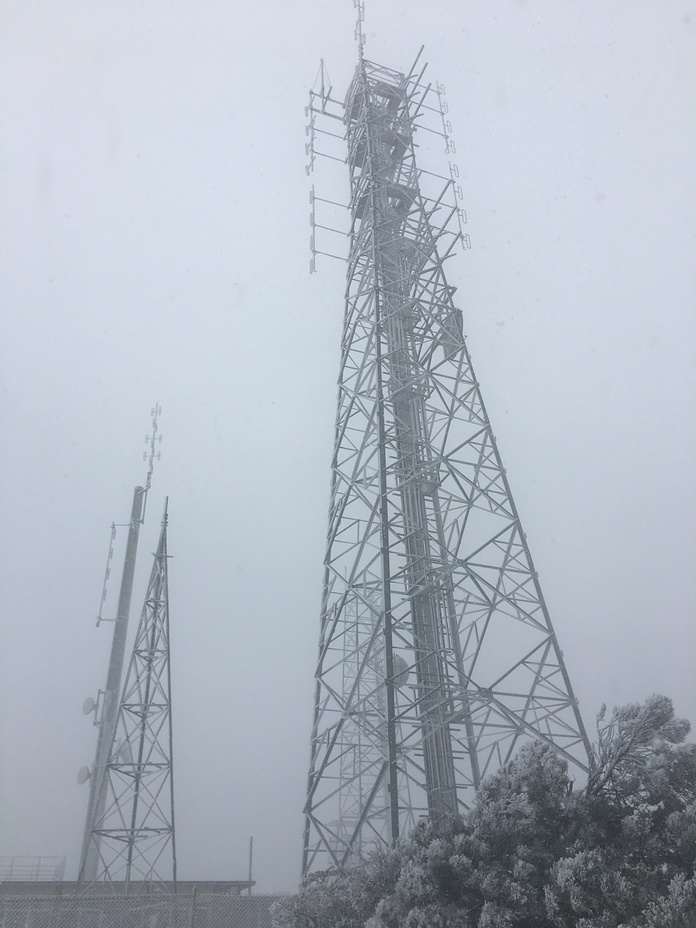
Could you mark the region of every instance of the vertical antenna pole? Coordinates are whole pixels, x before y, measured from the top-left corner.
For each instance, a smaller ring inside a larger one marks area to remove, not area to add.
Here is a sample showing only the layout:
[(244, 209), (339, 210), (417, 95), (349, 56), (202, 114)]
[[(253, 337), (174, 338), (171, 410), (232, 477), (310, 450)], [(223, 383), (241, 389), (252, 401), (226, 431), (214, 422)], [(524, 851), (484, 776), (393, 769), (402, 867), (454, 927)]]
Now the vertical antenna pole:
[(129, 531), (119, 598), (117, 616), (115, 622), (107, 678), (98, 730), (97, 747), (90, 782), (90, 793), (81, 856), (81, 861), (78, 882), (89, 882), (96, 879), (99, 861), (100, 836), (93, 833), (94, 823), (103, 816), (105, 799), (105, 767), (113, 735), (117, 714), (135, 569), (140, 527), (146, 490), (142, 487), (136, 487), (134, 491)]
[(354, 0), (354, 7), (357, 11), (356, 17), (355, 38), (358, 44), (359, 58), (362, 62), (365, 42), (364, 27), (363, 27), (365, 12), (365, 4), (364, 0)]

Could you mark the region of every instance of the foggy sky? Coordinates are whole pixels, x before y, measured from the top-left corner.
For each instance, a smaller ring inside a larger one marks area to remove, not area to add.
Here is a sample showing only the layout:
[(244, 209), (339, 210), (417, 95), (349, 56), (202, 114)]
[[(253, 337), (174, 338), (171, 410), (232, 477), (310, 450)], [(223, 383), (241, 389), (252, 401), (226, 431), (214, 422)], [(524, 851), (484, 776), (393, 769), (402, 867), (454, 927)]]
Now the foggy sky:
[[(0, 34), (1, 180), (0, 249), (2, 444), (0, 452), (0, 854), (67, 855), (69, 878), (77, 867), (87, 796), (74, 774), (93, 759), (96, 733), (80, 706), (104, 684), (111, 626), (95, 627), (111, 522), (127, 521), (133, 487), (146, 479), (142, 455), (152, 404), (161, 403), (162, 459), (156, 463), (130, 620), (135, 629), (168, 494), (177, 839), (181, 879), (244, 879), (248, 837), (253, 834), (259, 890), (293, 890), (298, 877), (344, 290), (343, 265), (326, 259), (309, 278), (309, 183), (327, 198), (347, 200), (348, 183), (320, 165), (311, 181), (305, 175), (304, 105), (322, 56), (341, 98), (356, 65), (352, 4), (302, 0), (294, 4), (165, 0), (4, 0)], [(576, 693), (590, 732), (597, 709), (664, 693), (695, 723), (696, 391), (696, 186), (695, 179), (696, 2), (641, 0), (629, 6), (601, 2), (368, 0), (365, 57), (407, 72), (422, 43), (430, 79), (445, 83), (473, 248), (448, 262), (478, 378)], [(115, 613), (119, 570), (113, 571), (104, 615)], [(447, 173), (445, 152), (422, 167)]]

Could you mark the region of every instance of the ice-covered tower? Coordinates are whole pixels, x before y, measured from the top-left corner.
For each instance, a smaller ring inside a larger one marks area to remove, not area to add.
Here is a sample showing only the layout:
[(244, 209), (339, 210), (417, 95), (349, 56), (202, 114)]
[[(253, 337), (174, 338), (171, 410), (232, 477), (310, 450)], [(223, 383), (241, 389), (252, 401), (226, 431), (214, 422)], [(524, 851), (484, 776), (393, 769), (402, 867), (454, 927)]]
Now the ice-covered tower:
[(443, 268), (461, 236), (449, 181), (434, 189), (432, 176), (416, 163), (415, 138), (420, 119), (439, 98), (414, 70), (405, 75), (361, 58), (344, 103), (334, 100), (325, 78), (310, 100), (310, 124), (313, 134), (324, 117), (333, 117), (331, 134), (345, 134), (350, 185), (350, 233), (331, 494), (304, 835), (304, 872), (350, 863), (379, 845), (390, 843), (426, 815), (436, 820), (466, 808), (482, 778), (508, 760), (524, 738), (541, 738), (579, 768), (587, 766), (587, 738), (466, 346), (459, 312)]

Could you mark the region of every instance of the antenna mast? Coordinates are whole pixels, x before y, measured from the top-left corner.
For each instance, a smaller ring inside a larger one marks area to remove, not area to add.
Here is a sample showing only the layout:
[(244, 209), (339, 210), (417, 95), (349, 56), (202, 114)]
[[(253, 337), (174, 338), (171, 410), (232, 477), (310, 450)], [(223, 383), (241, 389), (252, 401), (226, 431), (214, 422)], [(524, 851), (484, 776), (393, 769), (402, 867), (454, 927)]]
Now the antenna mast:
[(359, 60), (362, 61), (364, 52), (364, 47), (366, 40), (364, 33), (365, 5), (365, 0), (353, 0), (353, 4), (356, 11), (356, 23), (354, 37), (358, 44), (358, 50)]
[[(155, 457), (159, 458), (159, 452), (155, 452), (155, 444), (162, 441), (158, 430), (158, 423), (161, 407), (157, 405), (151, 410), (152, 430), (145, 440), (150, 446), (148, 461), (148, 451), (144, 452), (144, 459), (149, 462), (145, 487), (136, 486), (134, 490), (120, 590), (105, 688), (96, 702), (92, 699), (86, 700), (84, 708), (86, 713), (94, 712), (98, 733), (94, 763), (91, 772), (83, 767), (78, 777), (81, 782), (89, 778), (90, 788), (78, 877), (78, 882), (93, 882), (97, 877), (100, 855), (100, 835), (95, 832), (95, 824), (103, 817), (105, 802), (105, 768), (116, 724), (137, 553), (140, 528), (144, 520), (147, 495), (151, 482)], [(113, 553), (113, 543), (116, 526), (112, 525), (111, 540), (97, 625), (104, 621), (101, 614), (106, 596), (110, 560)]]

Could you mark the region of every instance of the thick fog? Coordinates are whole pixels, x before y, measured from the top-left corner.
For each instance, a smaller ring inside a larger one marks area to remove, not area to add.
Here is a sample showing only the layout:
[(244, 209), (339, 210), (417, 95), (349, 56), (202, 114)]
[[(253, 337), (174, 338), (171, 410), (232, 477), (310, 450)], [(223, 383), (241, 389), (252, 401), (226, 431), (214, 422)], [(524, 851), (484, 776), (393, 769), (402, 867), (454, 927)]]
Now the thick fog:
[[(80, 712), (83, 700), (104, 685), (112, 625), (95, 626), (111, 524), (128, 520), (133, 487), (145, 481), (144, 442), (154, 402), (161, 404), (163, 441), (148, 501), (131, 622), (138, 622), (164, 500), (168, 494), (177, 839), (182, 879), (245, 879), (249, 835), (253, 836), (259, 890), (292, 890), (298, 877), (344, 286), (342, 263), (325, 259), (310, 278), (304, 106), (322, 56), (341, 97), (357, 61), (352, 3), (155, 0), (4, 0), (0, 33), (1, 178), (0, 255), (2, 430), (1, 450), (0, 855), (67, 855), (69, 878), (76, 874), (87, 796), (75, 773), (93, 758), (96, 730)], [(474, 363), (571, 677), (591, 733), (597, 709), (664, 693), (695, 723), (696, 397), (696, 180), (696, 2), (558, 3), (551, 0), (368, 0), (365, 55), (407, 72), (422, 43), (430, 77), (445, 84), (472, 247), (448, 262)], [(345, 201), (348, 186), (320, 164), (311, 182), (326, 197)], [(115, 614), (124, 533), (121, 529), (104, 613)], [(422, 167), (446, 174), (448, 157), (429, 144)]]

